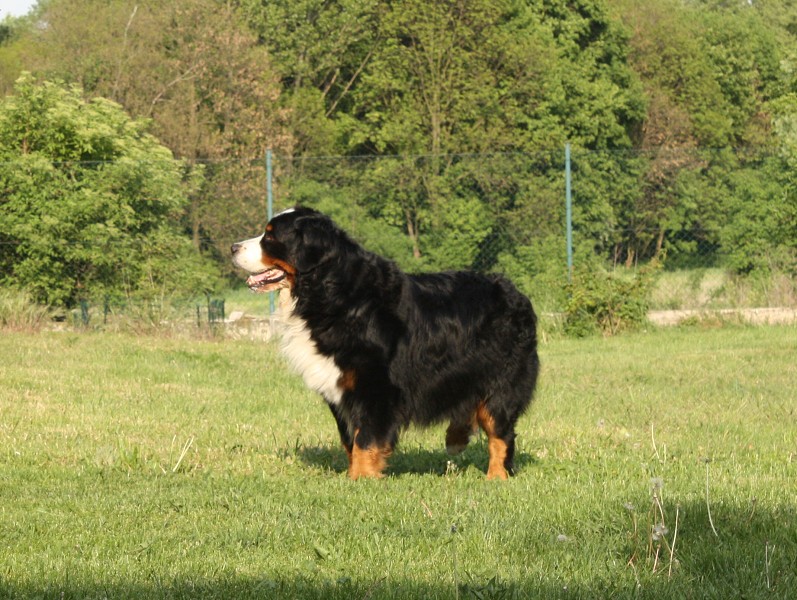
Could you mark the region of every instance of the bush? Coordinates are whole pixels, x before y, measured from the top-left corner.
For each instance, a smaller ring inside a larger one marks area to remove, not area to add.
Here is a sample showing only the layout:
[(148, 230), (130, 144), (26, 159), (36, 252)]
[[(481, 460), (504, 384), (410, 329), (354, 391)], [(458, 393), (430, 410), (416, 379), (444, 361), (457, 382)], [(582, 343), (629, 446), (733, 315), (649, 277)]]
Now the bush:
[(602, 268), (584, 268), (577, 270), (571, 281), (566, 287), (569, 299), (567, 303), (564, 330), (569, 335), (582, 337), (598, 333), (605, 335), (614, 335), (622, 331), (638, 329), (646, 323), (655, 276), (658, 269), (658, 263), (652, 263), (634, 272), (608, 271)]
[(515, 283), (521, 291), (531, 299), (537, 312), (560, 312), (565, 305), (567, 299), (561, 283), (566, 276), (566, 259), (564, 245), (559, 237), (549, 236), (532, 240), (528, 244), (518, 245), (511, 251), (499, 253), (495, 270), (505, 275)]
[(15, 93), (0, 100), (0, 214), (0, 285), (26, 289), (35, 301), (57, 307), (73, 307), (82, 299), (109, 294), (151, 297), (203, 294), (217, 285), (213, 267), (193, 247), (179, 224), (195, 181), (186, 179), (186, 165), (172, 157), (171, 152), (146, 132), (147, 122), (131, 120), (118, 105), (100, 98), (85, 102), (79, 88), (38, 81), (25, 74), (17, 82)]

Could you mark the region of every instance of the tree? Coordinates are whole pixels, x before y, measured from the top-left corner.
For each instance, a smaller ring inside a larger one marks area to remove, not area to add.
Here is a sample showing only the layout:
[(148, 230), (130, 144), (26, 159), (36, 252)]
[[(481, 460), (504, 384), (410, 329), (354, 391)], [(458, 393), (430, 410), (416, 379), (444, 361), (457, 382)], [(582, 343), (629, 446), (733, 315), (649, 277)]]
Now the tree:
[(362, 74), (377, 49), (384, 41), (378, 28), (379, 16), (384, 10), (379, 0), (240, 0), (241, 9), (251, 27), (268, 49), (275, 70), (279, 75), (284, 90), (278, 104), (286, 109), (290, 129), (295, 138), (296, 155), (326, 155), (339, 153), (341, 138), (346, 136), (346, 127), (339, 126), (351, 109), (352, 93), (360, 83)]
[[(528, 205), (551, 197), (545, 188), (529, 189), (527, 182), (549, 187), (551, 168), (561, 177), (561, 159), (555, 163), (533, 158), (554, 149), (561, 153), (567, 139), (585, 148), (628, 147), (630, 128), (642, 118), (641, 92), (625, 62), (622, 32), (613, 27), (599, 2), (545, 3), (540, 7), (509, 0), (427, 2), (406, 0), (387, 4), (380, 13), (379, 39), (383, 40), (363, 70), (348, 116), (348, 153), (407, 155), (402, 166), (393, 161), (393, 181), (387, 180), (384, 164), (372, 175), (383, 183), (383, 194), (362, 200), (379, 216), (401, 216), (401, 226), (412, 241), (415, 255), (429, 266), (492, 266), (498, 253), (485, 263), (484, 245), (504, 238), (503, 230), (537, 226), (504, 217), (535, 213)], [(582, 223), (586, 229), (599, 211), (609, 210), (610, 193), (585, 197)], [(529, 153), (527, 165), (516, 171), (517, 161), (507, 155), (516, 152)], [(489, 158), (467, 159), (470, 154), (490, 154)], [(466, 239), (474, 251), (463, 252)]]
[(233, 2), (214, 0), (190, 0), (134, 3), (124, 0), (52, 0), (43, 7), (38, 23), (24, 37), (23, 61), (29, 69), (49, 77), (79, 84), (88, 95), (104, 97), (120, 103), (131, 116), (152, 119), (152, 133), (193, 169), (208, 165), (201, 177), (204, 186), (191, 195), (185, 218), (196, 247), (226, 256), (229, 244), (265, 217), (264, 180), (261, 168), (253, 168), (252, 161), (261, 166), (267, 148), (290, 155), (294, 139), (286, 127), (288, 111), (279, 104), (280, 89), (276, 75), (271, 67), (267, 49), (247, 27)]
[[(700, 244), (706, 262), (717, 261), (731, 252), (718, 237), (729, 217), (728, 205), (758, 196), (753, 187), (763, 193), (764, 188), (750, 184), (752, 171), (765, 169), (765, 162), (750, 154), (719, 151), (723, 148), (769, 145), (772, 140), (769, 101), (782, 93), (781, 52), (774, 34), (754, 9), (733, 3), (711, 10), (693, 3), (686, 5), (675, 0), (660, 0), (654, 3), (637, 0), (611, 0), (631, 32), (629, 61), (644, 83), (649, 109), (635, 140), (647, 165), (634, 186), (639, 192), (618, 207), (619, 223), (624, 232), (616, 244), (615, 255), (630, 265), (659, 254), (666, 246), (670, 265), (684, 265), (679, 254), (694, 254)], [(733, 171), (746, 171), (745, 185), (730, 182)]]
[(178, 222), (187, 204), (190, 191), (183, 182), (187, 164), (172, 157), (172, 153), (147, 132), (147, 122), (130, 119), (116, 103), (100, 98), (84, 102), (80, 88), (38, 81), (28, 73), (18, 80), (14, 94), (0, 102), (0, 283), (28, 289), (38, 301), (59, 306), (72, 306), (77, 300), (107, 294), (147, 297), (200, 294), (211, 289), (215, 281), (212, 267), (191, 247), (190, 239), (182, 234)]

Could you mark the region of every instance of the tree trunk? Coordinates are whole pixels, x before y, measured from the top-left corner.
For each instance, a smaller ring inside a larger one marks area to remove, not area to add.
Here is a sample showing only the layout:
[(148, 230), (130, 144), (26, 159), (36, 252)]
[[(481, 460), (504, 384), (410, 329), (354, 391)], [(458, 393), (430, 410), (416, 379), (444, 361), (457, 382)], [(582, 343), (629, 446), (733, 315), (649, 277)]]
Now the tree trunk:
[(634, 249), (629, 245), (627, 252), (627, 256), (625, 266), (629, 268), (633, 267), (636, 255)]
[(405, 210), (405, 215), (408, 235), (412, 241), (413, 253), (413, 257), (417, 259), (421, 257), (417, 227), (417, 225), (410, 210)]
[(659, 258), (663, 248), (663, 243), (665, 235), (665, 231), (662, 227), (659, 232), (656, 244), (656, 250), (655, 248), (654, 258)]

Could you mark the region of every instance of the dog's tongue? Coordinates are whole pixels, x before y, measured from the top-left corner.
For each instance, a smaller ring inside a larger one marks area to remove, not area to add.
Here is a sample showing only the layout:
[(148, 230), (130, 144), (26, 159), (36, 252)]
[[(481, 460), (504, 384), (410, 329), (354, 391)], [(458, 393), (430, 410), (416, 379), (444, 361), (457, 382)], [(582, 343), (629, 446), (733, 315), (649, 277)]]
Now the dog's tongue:
[(251, 286), (255, 286), (268, 281), (270, 276), (274, 274), (274, 270), (267, 270), (262, 273), (255, 275), (250, 276), (247, 280), (247, 285)]
[(286, 273), (282, 270), (278, 268), (271, 268), (262, 273), (250, 276), (247, 280), (247, 284), (251, 290), (258, 292), (263, 291), (267, 291), (274, 288), (274, 286), (279, 284), (285, 277)]

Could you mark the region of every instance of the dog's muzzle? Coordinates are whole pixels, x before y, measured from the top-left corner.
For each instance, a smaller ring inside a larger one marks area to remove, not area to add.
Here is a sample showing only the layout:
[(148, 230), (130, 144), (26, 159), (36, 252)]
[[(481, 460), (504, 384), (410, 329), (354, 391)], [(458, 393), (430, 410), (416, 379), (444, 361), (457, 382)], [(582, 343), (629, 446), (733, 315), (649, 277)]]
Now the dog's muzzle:
[(281, 283), (286, 278), (286, 272), (278, 267), (264, 262), (262, 250), (260, 243), (260, 237), (232, 244), (231, 249), (232, 259), (234, 265), (251, 273), (247, 280), (247, 284), (253, 292), (266, 292), (279, 288)]

